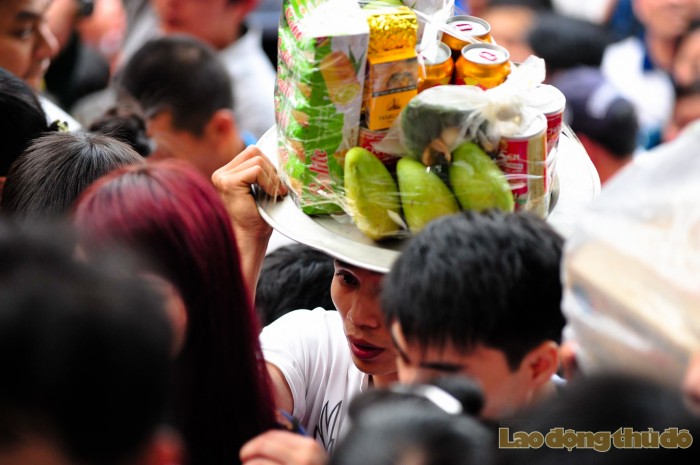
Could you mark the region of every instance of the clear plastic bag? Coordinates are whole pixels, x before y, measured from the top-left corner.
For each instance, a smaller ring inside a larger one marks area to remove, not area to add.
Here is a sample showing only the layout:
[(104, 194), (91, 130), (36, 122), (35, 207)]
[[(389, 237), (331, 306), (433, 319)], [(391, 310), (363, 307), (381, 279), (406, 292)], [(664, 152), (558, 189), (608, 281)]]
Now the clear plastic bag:
[(697, 155), (697, 147), (700, 142), (700, 123), (696, 123), (673, 142), (641, 156), (608, 183), (600, 196), (581, 217), (566, 247), (563, 271), (565, 290), (563, 309), (567, 319), (564, 339), (576, 341), (578, 365), (585, 374), (606, 371), (627, 372), (648, 377), (678, 387), (691, 354), (700, 350), (700, 208), (697, 200), (700, 196), (700, 159)]

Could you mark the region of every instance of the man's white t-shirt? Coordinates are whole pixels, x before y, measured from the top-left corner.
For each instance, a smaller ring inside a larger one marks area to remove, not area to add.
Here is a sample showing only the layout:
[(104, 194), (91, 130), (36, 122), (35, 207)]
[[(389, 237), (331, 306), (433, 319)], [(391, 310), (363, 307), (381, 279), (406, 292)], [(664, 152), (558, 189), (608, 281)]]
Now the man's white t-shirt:
[(313, 310), (297, 310), (283, 316), (263, 329), (260, 339), (265, 361), (274, 365), (281, 371), (290, 387), (294, 401), (293, 415), (299, 420), (309, 435), (315, 438), (330, 453), (336, 441), (348, 428), (347, 411), (350, 400), (366, 389), (369, 377), (354, 365), (343, 329), (341, 317), (337, 312), (318, 308)]

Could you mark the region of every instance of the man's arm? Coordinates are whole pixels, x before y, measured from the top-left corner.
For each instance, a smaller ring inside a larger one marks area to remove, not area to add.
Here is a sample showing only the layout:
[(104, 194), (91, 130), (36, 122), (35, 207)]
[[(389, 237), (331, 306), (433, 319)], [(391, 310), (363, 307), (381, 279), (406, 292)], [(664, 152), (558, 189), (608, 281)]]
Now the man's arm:
[(277, 408), (281, 409), (291, 414), (293, 412), (294, 406), (293, 396), (290, 387), (280, 369), (270, 363), (266, 363), (266, 365), (271, 382), (274, 398)]
[(285, 431), (271, 430), (252, 439), (241, 448), (240, 455), (241, 460), (244, 465), (324, 465), (328, 459), (322, 447), (312, 438)]
[(251, 190), (253, 184), (259, 185), (264, 191), (273, 196), (281, 196), (286, 194), (287, 190), (278, 175), (274, 166), (256, 146), (249, 146), (226, 165), (214, 172), (212, 176), (212, 181), (224, 202), (232, 222), (240, 257), (242, 271), (252, 297), (254, 297), (258, 277), (272, 229), (261, 217)]

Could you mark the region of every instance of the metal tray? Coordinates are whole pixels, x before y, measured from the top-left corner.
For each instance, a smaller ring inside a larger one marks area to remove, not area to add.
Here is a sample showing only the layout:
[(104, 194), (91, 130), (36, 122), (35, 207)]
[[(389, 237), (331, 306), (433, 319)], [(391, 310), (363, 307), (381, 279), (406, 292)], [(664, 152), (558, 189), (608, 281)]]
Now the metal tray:
[[(261, 191), (257, 191), (256, 195), (261, 216), (276, 230), (291, 239), (327, 253), (332, 256), (353, 265), (378, 272), (388, 272), (401, 250), (410, 239), (395, 239), (378, 242), (369, 239), (357, 229), (347, 215), (321, 216), (308, 216), (297, 207), (291, 197), (287, 196), (281, 200), (272, 200)], [(600, 181), (596, 171), (583, 147), (569, 127), (565, 126), (560, 139), (555, 181), (559, 183), (559, 189), (555, 188), (547, 221), (564, 237), (568, 237), (573, 231), (573, 225), (578, 215), (587, 204), (597, 196), (600, 191)], [(275, 127), (273, 126), (261, 138), (256, 145), (277, 166), (276, 150), (277, 146)]]

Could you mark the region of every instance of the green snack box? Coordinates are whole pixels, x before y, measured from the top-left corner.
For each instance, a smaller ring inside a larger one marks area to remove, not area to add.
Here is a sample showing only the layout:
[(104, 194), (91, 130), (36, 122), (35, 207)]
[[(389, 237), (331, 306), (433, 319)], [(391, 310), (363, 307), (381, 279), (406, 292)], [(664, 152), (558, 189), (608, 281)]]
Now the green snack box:
[(345, 153), (357, 143), (362, 100), (362, 91), (369, 31), (365, 18), (356, 2), (344, 0), (284, 0), (282, 9), (283, 14), (280, 20), (278, 47), (278, 69), (282, 70), (279, 76), (275, 91), (278, 145), (278, 157), (298, 205), (307, 214), (329, 213), (343, 211), (338, 204), (343, 198), (343, 169)]

